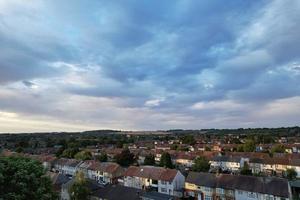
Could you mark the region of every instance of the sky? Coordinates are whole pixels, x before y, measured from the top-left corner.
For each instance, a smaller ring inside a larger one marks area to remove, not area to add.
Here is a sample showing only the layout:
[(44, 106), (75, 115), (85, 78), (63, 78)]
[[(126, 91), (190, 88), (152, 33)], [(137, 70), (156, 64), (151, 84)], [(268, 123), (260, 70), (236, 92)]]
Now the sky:
[(154, 130), (177, 129), (273, 127), (300, 125), (300, 0), (236, 0), (232, 1), (206, 0), (197, 1), (193, 0), (87, 0), (0, 0), (0, 132), (36, 132), (59, 131), (77, 131), (99, 129), (138, 130)]

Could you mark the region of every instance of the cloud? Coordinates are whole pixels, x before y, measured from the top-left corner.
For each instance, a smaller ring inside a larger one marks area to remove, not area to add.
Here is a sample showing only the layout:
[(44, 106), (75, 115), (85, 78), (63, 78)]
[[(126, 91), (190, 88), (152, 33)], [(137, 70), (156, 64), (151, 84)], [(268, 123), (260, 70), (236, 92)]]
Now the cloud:
[(39, 87), (37, 85), (32, 82), (24, 80), (24, 81), (21, 82), (26, 86), (26, 87), (31, 88), (33, 89)]
[[(298, 116), (290, 109), (284, 114), (277, 113), (277, 118), (259, 112), (275, 113), (274, 108), (297, 108), (296, 100), (300, 95), (300, 75), (299, 71), (300, 55), (300, 2), (292, 0), (288, 3), (280, 0), (268, 1), (243, 1), (227, 2), (227, 6), (218, 1), (163, 1), (156, 0), (147, 2), (134, 0), (94, 1), (40, 1), (32, 0), (25, 4), (20, 0), (0, 1), (0, 113), (15, 113), (14, 117), (2, 116), (0, 123), (4, 124), (17, 118), (20, 127), (15, 129), (6, 125), (5, 131), (14, 131), (29, 130), (31, 125), (33, 130), (46, 130), (38, 123), (47, 124), (47, 129), (80, 130), (87, 128), (152, 129), (257, 126), (272, 126), (293, 124)], [(280, 122), (281, 116), (287, 119)], [(80, 125), (73, 128), (72, 124)]]
[(164, 100), (163, 98), (159, 99), (154, 99), (148, 100), (145, 102), (145, 106), (150, 107), (156, 107), (160, 105)]

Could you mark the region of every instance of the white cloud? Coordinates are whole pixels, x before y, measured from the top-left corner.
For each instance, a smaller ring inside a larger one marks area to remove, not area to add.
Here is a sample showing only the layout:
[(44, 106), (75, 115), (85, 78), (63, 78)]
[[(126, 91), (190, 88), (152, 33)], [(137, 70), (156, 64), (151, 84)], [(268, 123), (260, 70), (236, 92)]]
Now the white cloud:
[[(75, 2), (63, 1), (58, 4), (51, 1), (0, 0), (0, 51), (0, 85), (0, 103), (0, 131), (43, 131), (78, 130), (102, 128), (129, 129), (154, 129), (259, 126), (274, 126), (295, 123), (299, 118), (299, 97), (300, 93), (299, 36), (300, 2), (295, 0), (288, 3), (279, 0), (269, 1), (246, 18), (238, 6), (231, 9), (210, 1), (199, 3), (175, 2), (173, 11), (166, 3), (165, 8), (155, 4), (151, 5), (155, 9), (145, 9), (143, 3), (121, 5), (115, 2), (95, 1)], [(217, 15), (209, 11), (221, 8)], [(168, 13), (160, 12), (168, 8)], [(199, 11), (197, 6), (203, 10)]]
[(227, 110), (238, 109), (242, 108), (247, 105), (243, 105), (237, 102), (235, 102), (232, 100), (222, 100), (220, 101), (216, 101), (204, 102), (200, 102), (196, 103), (190, 107), (191, 109), (200, 110), (208, 110), (212, 109), (217, 110)]
[(145, 102), (145, 106), (150, 107), (155, 107), (160, 105), (165, 99), (164, 98), (160, 98), (158, 99), (152, 99)]

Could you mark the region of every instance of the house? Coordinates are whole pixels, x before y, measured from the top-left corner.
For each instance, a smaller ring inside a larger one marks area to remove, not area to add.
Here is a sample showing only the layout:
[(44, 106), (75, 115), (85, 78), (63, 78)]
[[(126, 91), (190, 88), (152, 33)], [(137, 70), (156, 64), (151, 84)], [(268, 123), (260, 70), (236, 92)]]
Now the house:
[(222, 144), (221, 147), (222, 147), (222, 151), (231, 151), (231, 152), (235, 150), (235, 148), (236, 150), (238, 145), (236, 144)]
[(146, 156), (150, 155), (154, 155), (154, 152), (150, 151), (151, 150), (147, 150), (141, 149), (143, 150), (139, 150), (138, 154), (136, 155), (137, 161), (139, 165), (143, 165), (145, 160)]
[(213, 145), (212, 150), (212, 151), (221, 152), (222, 150), (222, 149), (221, 145)]
[(140, 195), (141, 199), (144, 200), (173, 200), (176, 199), (172, 196), (165, 194), (159, 193), (154, 191), (150, 191), (145, 193), (144, 193)]
[(151, 188), (151, 189), (160, 193), (166, 194), (174, 196), (182, 196), (182, 190), (184, 186), (185, 177), (181, 173), (181, 172), (174, 169), (169, 169), (160, 167), (148, 166), (137, 167), (135, 166), (131, 166), (125, 171), (124, 176), (124, 186), (136, 188), (141, 189), (147, 189)]
[(154, 152), (155, 158), (155, 162), (158, 163), (159, 163), (162, 155), (164, 151), (162, 150), (157, 150), (157, 148)]
[(263, 172), (263, 159), (259, 158), (250, 158), (249, 163), (249, 167), (252, 171), (253, 174), (258, 174), (262, 172)]
[(57, 159), (54, 163), (54, 171), (56, 171), (63, 174), (71, 176), (74, 176), (77, 170), (77, 166), (79, 166), (79, 164), (83, 161), (79, 161), (74, 159), (70, 159), (60, 158), (61, 159)]
[(241, 157), (248, 158), (262, 158), (260, 159), (270, 158), (270, 155), (268, 153), (256, 152), (225, 152), (225, 156)]
[(48, 171), (50, 171), (51, 170), (54, 163), (57, 158), (55, 156), (47, 154), (36, 155), (28, 154), (23, 154), (23, 156), (28, 158), (36, 160), (42, 163), (43, 167)]
[(206, 144), (197, 144), (195, 145), (194, 146), (194, 151), (204, 151), (208, 148), (211, 148)]
[(164, 194), (152, 191), (147, 192), (147, 191), (135, 188), (127, 187), (120, 185), (107, 185), (109, 186), (102, 187), (93, 192), (91, 196), (91, 200), (118, 200), (122, 199), (127, 200), (172, 200), (175, 199), (171, 196)]
[(223, 171), (237, 172), (238, 171), (244, 166), (244, 162), (248, 159), (241, 158), (241, 157), (223, 156), (216, 156), (210, 160), (211, 168), (212, 169), (220, 169)]
[(105, 152), (107, 155), (109, 161), (114, 161), (115, 157), (120, 154), (122, 153), (123, 149), (121, 148), (108, 148), (110, 149), (106, 149)]
[(291, 187), (292, 194), (294, 198), (295, 199), (299, 199), (300, 197), (300, 180), (294, 180), (289, 182)]
[(46, 170), (51, 170), (52, 167), (54, 163), (57, 158), (55, 156), (49, 155), (41, 155), (40, 157), (39, 155), (39, 160), (42, 164)]
[(92, 164), (100, 163), (99, 161), (91, 160), (85, 160), (87, 161), (82, 161), (77, 167), (77, 171), (79, 171), (83, 172), (86, 178), (93, 179), (91, 178), (90, 178), (88, 170), (89, 166), (94, 165)]
[(292, 154), (292, 153), (296, 154), (299, 153), (299, 144), (286, 144), (285, 147), (285, 152), (288, 153)]
[(213, 200), (213, 194), (215, 186), (215, 178), (213, 174), (205, 173), (203, 173), (189, 172), (185, 184), (185, 196), (188, 197), (194, 197), (195, 199), (202, 200)]
[(122, 177), (124, 173), (124, 170), (119, 164), (110, 162), (101, 162), (103, 163), (97, 162), (92, 162), (87, 168), (87, 172), (89, 180), (90, 179), (92, 179), (98, 182), (106, 184), (108, 183), (112, 184), (113, 183), (117, 183), (118, 178)]
[(164, 151), (172, 149), (170, 148), (172, 147), (168, 144), (157, 144), (156, 146), (155, 144), (155, 149), (158, 150), (163, 150)]
[(172, 159), (174, 164), (190, 168), (194, 164), (194, 160), (196, 157), (196, 155), (192, 153), (188, 152), (180, 152), (176, 153), (173, 157), (173, 159)]
[(280, 143), (287, 143), (288, 141), (287, 137), (282, 137), (277, 141)]
[(193, 197), (199, 200), (218, 200), (216, 199), (243, 200), (287, 200), (291, 198), (291, 193), (288, 181), (284, 179), (272, 177), (260, 177), (236, 175), (222, 174), (217, 175), (215, 174), (190, 172), (186, 180), (185, 185), (185, 195), (188, 197)]
[[(70, 197), (69, 191), (71, 187), (75, 182), (75, 179), (74, 178), (72, 179), (67, 182), (63, 184), (62, 184), (61, 188), (60, 199), (63, 200), (68, 200), (72, 199)], [(90, 180), (87, 181), (87, 186), (89, 190), (89, 191), (93, 192), (97, 190), (101, 187), (97, 182)]]
[(127, 187), (119, 185), (107, 185), (109, 186), (99, 188), (95, 191), (93, 192), (91, 196), (91, 200), (118, 200), (122, 199), (135, 200), (139, 200), (141, 199), (140, 195), (146, 192), (144, 191), (139, 189)]
[(249, 164), (249, 166), (253, 173), (263, 173), (268, 175), (272, 175), (275, 174), (280, 176), (284, 175), (285, 171), (292, 168), (297, 172), (297, 177), (300, 177), (300, 159), (295, 158), (279, 157), (272, 157), (274, 158), (264, 159), (254, 158), (250, 159)]
[(255, 148), (255, 152), (260, 152), (264, 151), (264, 149), (262, 145), (257, 145)]
[(54, 191), (59, 193), (61, 190), (62, 185), (65, 184), (70, 181), (70, 178), (69, 177), (65, 175), (60, 173), (48, 172), (47, 173), (48, 177), (49, 176), (52, 183), (53, 189)]

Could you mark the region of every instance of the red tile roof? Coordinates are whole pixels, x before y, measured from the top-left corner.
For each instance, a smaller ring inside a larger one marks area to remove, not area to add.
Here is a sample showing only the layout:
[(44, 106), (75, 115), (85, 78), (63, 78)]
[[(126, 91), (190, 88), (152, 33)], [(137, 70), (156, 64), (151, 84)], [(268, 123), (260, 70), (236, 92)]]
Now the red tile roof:
[(98, 162), (94, 161), (96, 162), (92, 162), (90, 166), (87, 168), (89, 169), (97, 171), (100, 171), (110, 173), (112, 174), (116, 172), (116, 169), (117, 171), (119, 167), (120, 169), (120, 165), (116, 163), (108, 162), (101, 162), (103, 163)]
[(154, 179), (154, 180), (173, 181), (177, 173), (177, 170), (173, 169), (169, 169), (160, 167), (146, 166), (139, 167), (131, 166), (125, 171), (124, 176), (138, 177)]

